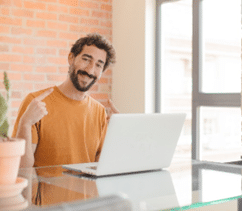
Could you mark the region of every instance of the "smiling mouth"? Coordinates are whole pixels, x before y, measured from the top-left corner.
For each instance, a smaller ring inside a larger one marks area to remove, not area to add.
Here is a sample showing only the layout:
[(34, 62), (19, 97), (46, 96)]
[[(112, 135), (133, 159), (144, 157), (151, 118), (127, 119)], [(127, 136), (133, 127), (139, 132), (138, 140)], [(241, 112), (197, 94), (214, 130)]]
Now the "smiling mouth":
[(84, 75), (80, 75), (79, 81), (83, 84), (85, 85), (89, 83), (88, 82), (92, 79), (89, 77)]

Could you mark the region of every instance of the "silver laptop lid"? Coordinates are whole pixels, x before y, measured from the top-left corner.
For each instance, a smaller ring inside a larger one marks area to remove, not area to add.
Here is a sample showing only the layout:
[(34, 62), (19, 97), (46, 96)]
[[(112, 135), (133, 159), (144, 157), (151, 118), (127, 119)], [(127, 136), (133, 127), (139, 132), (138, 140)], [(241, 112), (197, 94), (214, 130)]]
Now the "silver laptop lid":
[(165, 168), (169, 166), (171, 162), (181, 131), (185, 118), (186, 114), (113, 114), (110, 121), (104, 143), (97, 169), (96, 175), (104, 175), (122, 173), (144, 171)]

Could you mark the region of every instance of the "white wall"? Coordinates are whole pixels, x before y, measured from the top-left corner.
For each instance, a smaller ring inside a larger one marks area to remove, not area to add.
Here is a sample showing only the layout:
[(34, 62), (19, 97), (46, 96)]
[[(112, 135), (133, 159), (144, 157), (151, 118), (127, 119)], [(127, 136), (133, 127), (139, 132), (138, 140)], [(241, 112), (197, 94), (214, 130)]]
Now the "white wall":
[(154, 84), (155, 58), (154, 54), (155, 50), (155, 0), (113, 0), (113, 43), (117, 53), (117, 62), (113, 68), (112, 85), (112, 99), (119, 110), (123, 113), (145, 113), (154, 112)]

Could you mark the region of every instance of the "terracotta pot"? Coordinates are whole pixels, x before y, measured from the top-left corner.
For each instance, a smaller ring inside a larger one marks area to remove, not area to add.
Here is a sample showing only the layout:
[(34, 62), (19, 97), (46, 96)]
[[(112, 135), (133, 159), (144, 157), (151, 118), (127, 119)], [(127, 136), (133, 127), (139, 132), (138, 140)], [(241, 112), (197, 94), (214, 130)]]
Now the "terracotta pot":
[(2, 200), (0, 197), (0, 211), (4, 211), (9, 210), (7, 211), (16, 210), (20, 210), (24, 209), (28, 207), (28, 201), (20, 194), (17, 195), (13, 197), (6, 198), (2, 198)]
[(25, 151), (25, 141), (24, 139), (10, 138), (10, 140), (8, 141), (3, 141), (3, 139), (0, 140), (0, 184), (14, 184), (16, 181), (18, 173), (20, 162), (21, 156), (24, 155)]

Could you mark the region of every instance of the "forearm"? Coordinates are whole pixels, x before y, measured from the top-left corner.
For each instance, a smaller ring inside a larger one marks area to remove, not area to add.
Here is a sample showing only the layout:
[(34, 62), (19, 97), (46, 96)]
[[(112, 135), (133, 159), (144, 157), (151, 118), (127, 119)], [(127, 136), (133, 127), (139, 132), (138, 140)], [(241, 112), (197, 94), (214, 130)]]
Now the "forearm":
[(16, 139), (17, 138), (25, 139), (26, 140), (26, 144), (25, 153), (21, 158), (20, 167), (23, 168), (28, 167), (32, 167), (34, 164), (34, 153), (32, 147), (32, 137), (31, 128), (31, 124), (26, 123), (22, 118), (21, 118), (19, 122), (17, 131), (16, 135)]

